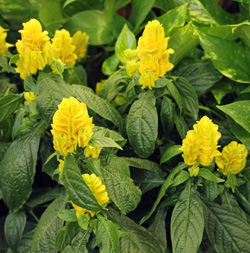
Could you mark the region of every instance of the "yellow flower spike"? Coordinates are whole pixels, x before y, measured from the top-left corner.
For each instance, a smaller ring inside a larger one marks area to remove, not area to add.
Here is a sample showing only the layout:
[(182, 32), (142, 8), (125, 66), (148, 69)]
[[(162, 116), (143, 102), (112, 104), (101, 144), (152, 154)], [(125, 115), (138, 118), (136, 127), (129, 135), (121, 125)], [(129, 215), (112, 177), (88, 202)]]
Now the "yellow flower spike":
[(72, 42), (72, 37), (70, 37), (70, 33), (67, 30), (63, 29), (61, 30), (56, 30), (54, 37), (52, 40), (52, 44), (53, 56), (54, 59), (61, 59), (63, 63), (68, 65), (68, 66), (72, 67), (74, 66), (76, 62), (77, 56), (74, 52), (76, 48), (76, 47)]
[(72, 40), (72, 44), (76, 47), (74, 52), (77, 56), (77, 59), (80, 60), (80, 59), (85, 57), (87, 52), (88, 43), (89, 41), (89, 37), (85, 32), (83, 33), (80, 31), (78, 31), (73, 35)]
[(36, 100), (37, 96), (37, 94), (36, 93), (31, 91), (32, 92), (23, 92), (25, 100), (29, 103), (31, 103), (31, 102)]
[[(105, 185), (103, 185), (101, 179), (94, 174), (88, 175), (90, 174), (83, 174), (82, 176), (84, 181), (92, 192), (97, 201), (99, 205), (103, 207), (103, 208), (106, 207), (109, 201), (108, 193), (107, 193)], [(80, 207), (72, 203), (73, 207), (75, 208), (77, 217), (79, 217), (83, 214), (88, 213), (93, 217), (95, 214), (95, 212)]]
[(21, 34), (21, 40), (17, 40), (16, 46), (20, 59), (16, 62), (17, 66), (16, 70), (20, 75), (21, 78), (24, 79), (28, 76), (35, 74), (38, 70), (42, 70), (45, 66), (51, 59), (51, 47), (50, 38), (46, 35), (49, 35), (47, 31), (42, 32), (42, 27), (39, 21), (35, 19), (31, 19), (31, 20), (23, 24), (23, 30), (18, 30)]
[(196, 177), (199, 173), (199, 167), (193, 166), (188, 169), (188, 170), (190, 174), (190, 177), (194, 177), (192, 176)]
[(102, 149), (102, 147), (97, 147), (89, 145), (84, 149), (84, 154), (86, 158), (90, 157), (90, 156), (94, 158), (98, 158), (100, 153)]
[(96, 83), (96, 89), (95, 90), (97, 95), (99, 95), (102, 88), (105, 84), (107, 80), (105, 79), (106, 80), (101, 80), (101, 81)]
[(62, 173), (64, 168), (64, 160), (60, 159), (58, 160), (59, 162), (58, 170)]
[(228, 175), (228, 173), (238, 174), (239, 173), (243, 170), (246, 164), (246, 158), (248, 154), (248, 150), (246, 149), (245, 145), (237, 143), (236, 141), (232, 141), (231, 143), (224, 147), (220, 156), (216, 157), (215, 161), (219, 169), (217, 169), (225, 175)]
[(138, 43), (137, 51), (140, 62), (139, 65), (139, 71), (142, 76), (139, 81), (142, 85), (142, 89), (148, 87), (151, 89), (155, 86), (154, 82), (164, 75), (173, 68), (173, 64), (169, 62), (169, 55), (175, 52), (171, 49), (167, 49), (168, 43), (168, 38), (165, 37), (164, 30), (162, 26), (159, 21), (155, 20), (148, 22), (141, 37), (139, 38)]
[(0, 26), (0, 55), (5, 56), (6, 56), (8, 52), (8, 48), (14, 46), (6, 42), (7, 33), (5, 28), (4, 30), (4, 28)]
[(63, 156), (67, 156), (69, 152), (70, 153), (74, 151), (77, 147), (86, 147), (91, 138), (93, 134), (93, 130), (94, 124), (92, 124), (92, 118), (89, 117), (87, 108), (85, 104), (80, 102), (73, 97), (68, 98), (63, 98), (62, 102), (58, 105), (58, 109), (55, 113), (53, 117), (53, 121), (52, 128), (51, 132), (53, 136), (53, 142), (55, 150), (58, 150)]
[(184, 162), (189, 165), (194, 165), (198, 158), (201, 165), (206, 166), (210, 165), (215, 157), (220, 155), (220, 152), (216, 149), (220, 146), (218, 146), (218, 140), (221, 136), (220, 132), (218, 132), (218, 126), (212, 123), (211, 119), (205, 116), (193, 126), (194, 130), (188, 131), (186, 137), (183, 141), (181, 149), (183, 153)]

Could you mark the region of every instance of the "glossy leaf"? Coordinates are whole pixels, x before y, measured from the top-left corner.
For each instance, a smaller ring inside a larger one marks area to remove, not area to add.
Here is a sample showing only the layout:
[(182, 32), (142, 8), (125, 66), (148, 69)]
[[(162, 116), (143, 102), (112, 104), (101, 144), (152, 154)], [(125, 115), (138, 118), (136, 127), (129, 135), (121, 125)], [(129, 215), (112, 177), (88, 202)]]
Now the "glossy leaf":
[[(166, 87), (171, 96), (173, 97), (178, 106), (181, 113), (182, 113), (183, 104), (181, 95), (180, 94), (180, 93), (177, 88), (173, 82), (168, 80), (168, 82), (166, 82)], [(171, 113), (174, 114), (174, 113), (175, 112)]]
[(200, 37), (201, 44), (205, 52), (206, 57), (210, 58), (212, 62), (217, 69), (219, 71), (225, 76), (235, 81), (243, 83), (250, 83), (250, 75), (248, 67), (250, 64), (250, 51), (238, 43), (231, 41), (226, 40), (213, 36), (205, 34), (201, 34)]
[(225, 180), (218, 177), (213, 174), (210, 170), (205, 168), (201, 168), (199, 171), (198, 177), (199, 176), (207, 180), (218, 183), (222, 182), (226, 181)]
[(135, 153), (141, 157), (146, 158), (150, 156), (154, 152), (155, 146), (155, 142), (157, 137), (158, 131), (158, 117), (157, 112), (155, 106), (155, 100), (154, 95), (150, 92), (148, 92), (143, 94), (140, 99), (134, 102), (129, 111), (127, 119), (127, 123), (126, 128), (129, 141), (132, 146), (133, 146)]
[(115, 55), (117, 54), (114, 54), (108, 58), (103, 62), (102, 66), (102, 70), (103, 74), (107, 75), (111, 75), (112, 74), (116, 71), (118, 66), (120, 62), (117, 56)]
[(97, 147), (114, 147), (119, 149), (122, 150), (122, 149), (115, 141), (110, 138), (106, 137), (96, 137), (93, 135), (88, 145), (94, 146)]
[(92, 211), (97, 211), (101, 210), (101, 208), (92, 192), (89, 188), (85, 182), (82, 177), (79, 169), (75, 162), (74, 158), (72, 155), (68, 155), (65, 159), (63, 172), (62, 175), (62, 180), (64, 183), (65, 188), (68, 194), (71, 201), (78, 206)]
[(190, 175), (187, 171), (183, 170), (179, 172), (175, 177), (171, 186), (173, 186), (171, 187), (177, 186), (185, 182), (186, 181), (190, 178)]
[(165, 150), (163, 154), (162, 155), (161, 162), (160, 160), (161, 164), (168, 161), (169, 160), (174, 157), (182, 153), (182, 151), (178, 149), (182, 146), (180, 145), (174, 145)]
[(174, 121), (175, 105), (172, 101), (172, 100), (164, 96), (161, 105), (161, 109), (160, 113), (161, 121), (162, 124), (166, 134), (170, 134), (168, 133), (173, 129), (174, 125)]
[(21, 137), (16, 140), (12, 142), (6, 153), (0, 166), (0, 183), (3, 195), (3, 199), (6, 204), (12, 212), (18, 211), (28, 199), (32, 191), (32, 186), (36, 170), (38, 147), (39, 149), (40, 136), (44, 126), (43, 122), (33, 128)]
[(189, 180), (186, 186), (181, 195), (179, 200), (175, 206), (171, 218), (171, 236), (173, 252), (197, 252), (203, 236), (204, 224), (203, 210), (202, 205), (199, 198), (198, 198), (194, 189), (191, 185), (191, 183)]

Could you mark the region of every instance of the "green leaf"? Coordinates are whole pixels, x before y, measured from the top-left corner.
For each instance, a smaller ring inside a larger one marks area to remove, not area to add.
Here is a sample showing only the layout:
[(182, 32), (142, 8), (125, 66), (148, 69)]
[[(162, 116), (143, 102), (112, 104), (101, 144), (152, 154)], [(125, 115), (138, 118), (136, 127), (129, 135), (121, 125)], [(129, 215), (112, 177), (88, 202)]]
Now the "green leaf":
[(89, 143), (87, 144), (89, 145), (97, 147), (114, 147), (119, 149), (122, 150), (121, 146), (116, 143), (115, 141), (110, 138), (106, 137), (96, 137), (93, 135)]
[(110, 163), (106, 166), (102, 168), (102, 173), (107, 192), (110, 198), (121, 211), (125, 214), (134, 210), (137, 206), (141, 199), (141, 192), (138, 187), (134, 185), (133, 181), (128, 174), (129, 170), (128, 166), (124, 166), (124, 161), (122, 158), (118, 158), (118, 156), (115, 160), (113, 155)]
[(37, 86), (39, 91), (39, 94), (36, 100), (37, 102), (37, 107), (43, 117), (47, 122), (49, 124), (51, 123), (53, 115), (58, 108), (58, 104), (61, 103), (62, 99), (70, 97), (72, 95), (69, 86), (61, 79), (59, 75), (50, 73), (51, 74), (47, 73), (40, 72), (38, 78)]
[(100, 248), (100, 252), (103, 253), (110, 252), (119, 253), (120, 251), (120, 247), (118, 231), (117, 226), (111, 221), (104, 217), (98, 214), (97, 218), (97, 222), (96, 229), (94, 229), (94, 233), (96, 234), (96, 239), (97, 243)]
[(87, 10), (78, 13), (69, 18), (64, 27), (67, 30), (72, 34), (79, 30), (83, 32), (86, 32), (89, 36), (89, 40), (91, 45), (95, 45), (94, 46), (107, 44), (113, 41), (114, 38), (112, 32), (112, 27), (111, 23), (107, 23), (105, 19), (105, 15), (103, 11), (97, 10)]
[(167, 213), (163, 207), (162, 209), (158, 210), (154, 219), (154, 220), (150, 226), (149, 225), (148, 231), (152, 233), (154, 237), (158, 239), (162, 245), (164, 249), (167, 249), (167, 242), (166, 225), (166, 217)]
[(141, 169), (150, 171), (155, 173), (159, 175), (164, 175), (164, 174), (159, 165), (156, 163), (152, 161), (144, 159), (131, 157), (122, 157), (127, 163), (129, 166)]
[(16, 110), (19, 105), (23, 100), (23, 96), (22, 95), (18, 95), (10, 94), (11, 95), (7, 95), (1, 98), (0, 99), (0, 112), (1, 110), (0, 118), (0, 122), (1, 122), (5, 120)]
[(132, 105), (128, 114), (126, 128), (129, 141), (132, 146), (133, 146), (135, 153), (141, 157), (146, 158), (153, 154), (155, 147), (155, 142), (157, 137), (158, 131), (158, 117), (157, 112), (155, 106), (155, 97), (151, 92), (147, 92), (142, 95), (139, 100), (135, 101)]
[(192, 0), (189, 6), (189, 15), (192, 21), (204, 25), (218, 25), (229, 24), (234, 22), (234, 19), (232, 15), (222, 9), (215, 0)]
[(31, 253), (30, 251), (32, 244), (32, 239), (34, 234), (34, 230), (36, 229), (34, 229), (30, 231), (22, 236), (22, 237), (17, 250), (17, 253), (23, 253), (23, 252), (27, 253)]
[(123, 64), (126, 60), (124, 55), (124, 51), (127, 49), (135, 49), (136, 47), (136, 40), (135, 36), (129, 29), (127, 25), (128, 24), (125, 24), (115, 44), (115, 51), (116, 55)]
[(204, 168), (200, 168), (198, 176), (199, 176), (207, 180), (218, 183), (223, 182), (225, 182), (225, 180), (220, 178), (216, 176), (208, 169)]
[(214, 85), (211, 91), (212, 91), (212, 93), (218, 104), (221, 104), (221, 100), (228, 94), (234, 92), (234, 91), (231, 84), (227, 82), (220, 81)]
[(238, 43), (231, 41), (226, 40), (213, 36), (205, 34), (201, 34), (200, 37), (201, 44), (205, 52), (206, 57), (210, 58), (212, 62), (217, 69), (219, 71), (225, 76), (235, 81), (243, 83), (250, 83), (250, 75), (248, 67), (250, 64), (250, 51), (242, 46)]
[(88, 108), (92, 110), (98, 114), (102, 117), (114, 123), (117, 127), (121, 127), (122, 123), (122, 119), (120, 114), (116, 109), (114, 106), (109, 103), (104, 99), (98, 96), (89, 88), (84, 86), (78, 85), (72, 85), (71, 88), (74, 95), (79, 101), (85, 103)]
[(108, 218), (112, 220), (117, 226), (119, 226), (122, 231), (127, 232), (127, 235), (120, 238), (120, 252), (123, 253), (129, 252), (130, 253), (135, 253), (156, 252), (163, 253), (164, 251), (158, 240), (147, 230), (143, 227), (135, 223), (134, 221), (127, 217), (118, 213), (110, 208), (109, 209), (108, 214)]
[[(179, 91), (178, 90), (176, 86), (175, 86), (173, 82), (167, 79), (166, 80), (166, 85), (167, 89), (170, 94), (174, 99), (178, 106), (181, 113), (182, 113), (182, 106), (183, 108), (182, 102), (182, 98)], [(174, 115), (174, 112), (173, 113)]]
[[(250, 38), (249, 34), (250, 30), (250, 23), (245, 23), (247, 24), (242, 24), (232, 29), (234, 35), (241, 39), (248, 48), (250, 48)], [(250, 5), (250, 0), (249, 3)]]
[(156, 19), (163, 25), (166, 37), (168, 35), (170, 35), (174, 28), (184, 26), (185, 23), (187, 18), (187, 6), (188, 4), (186, 3), (169, 11)]
[(86, 214), (84, 214), (80, 215), (77, 219), (78, 219), (78, 223), (81, 228), (85, 230), (87, 230), (89, 223), (89, 219)]
[(230, 172), (227, 176), (227, 180), (225, 184), (225, 185), (229, 186), (232, 190), (233, 194), (235, 191), (235, 190), (237, 183), (237, 179), (235, 174), (231, 173)]
[(144, 20), (150, 11), (155, 1), (155, 0), (142, 1), (138, 0), (132, 0), (132, 10), (130, 15), (129, 20), (134, 26), (136, 31)]
[(78, 223), (74, 222), (73, 222), (66, 224), (64, 227), (59, 230), (56, 236), (55, 242), (57, 251), (58, 251), (62, 252), (65, 247), (69, 245), (76, 234), (77, 230), (78, 229), (79, 229)]
[(247, 131), (250, 132), (250, 100), (246, 100), (244, 101), (240, 101), (229, 104), (222, 106), (218, 106), (216, 107), (228, 115), (236, 122), (241, 126)]
[(62, 7), (60, 3), (56, 0), (48, 0), (44, 2), (39, 11), (39, 17), (40, 21), (44, 24), (49, 32), (54, 33), (56, 29), (58, 29), (60, 25), (64, 23), (65, 21), (65, 19), (62, 14)]
[(184, 118), (184, 117), (181, 116), (176, 113), (175, 116), (175, 122), (176, 128), (182, 140), (183, 139), (186, 137), (187, 132), (189, 129), (189, 128)]
[(98, 211), (102, 208), (98, 203), (95, 197), (83, 179), (81, 175), (80, 171), (75, 162), (73, 155), (68, 155), (65, 159), (64, 165), (64, 169), (62, 175), (62, 180), (64, 183), (65, 188), (68, 194), (71, 201), (76, 205), (91, 211)]
[(64, 253), (87, 253), (89, 252), (86, 247), (86, 245), (89, 240), (89, 239), (91, 232), (91, 228), (89, 227), (86, 231), (82, 230), (81, 229), (73, 239), (70, 246), (68, 246), (61, 252)]
[(57, 252), (55, 243), (57, 232), (62, 228), (64, 221), (62, 221), (59, 217), (58, 219), (58, 214), (64, 209), (66, 202), (67, 196), (65, 193), (59, 195), (48, 207), (42, 215), (40, 219), (36, 228), (31, 249), (31, 253), (45, 253), (43, 252), (55, 253)]
[(172, 158), (182, 153), (182, 151), (178, 149), (182, 146), (180, 145), (174, 145), (165, 150), (163, 154), (162, 155), (161, 161), (160, 162), (161, 164), (168, 161)]
[(0, 183), (3, 194), (3, 199), (6, 204), (12, 212), (18, 211), (28, 199), (32, 191), (32, 186), (36, 170), (38, 147), (39, 149), (40, 136), (44, 126), (43, 122), (37, 125), (24, 135), (13, 142), (8, 149), (0, 166)]
[(190, 176), (188, 172), (183, 170), (181, 171), (176, 175), (172, 184), (171, 187), (173, 187), (181, 184), (188, 180)]
[(195, 89), (198, 96), (202, 95), (203, 94), (209, 90), (213, 85), (221, 79), (222, 75), (215, 68), (211, 63), (212, 62), (209, 61), (205, 62), (201, 62), (190, 64), (187, 65), (180, 68), (176, 71), (174, 73), (175, 75), (184, 77), (186, 79), (190, 82)]
[(142, 224), (151, 217), (151, 216), (157, 207), (168, 188), (170, 187), (173, 182), (175, 176), (179, 171), (187, 166), (185, 163), (181, 163), (173, 169), (170, 174), (165, 181), (162, 186), (159, 192), (156, 200), (153, 205), (153, 206), (148, 214), (141, 219), (140, 224)]
[(64, 209), (66, 210), (62, 210), (58, 215), (59, 218), (65, 221), (72, 222), (78, 221), (77, 220), (76, 213), (75, 209)]
[(88, 158), (87, 162), (87, 166), (88, 170), (89, 170), (93, 173), (97, 175), (98, 177), (102, 178), (102, 173), (100, 159), (98, 158)]
[(205, 194), (205, 195), (210, 201), (214, 201), (219, 194), (220, 194), (219, 187), (218, 183), (210, 181), (205, 180), (204, 184), (205, 188), (204, 190)]
[(118, 66), (120, 62), (117, 56), (115, 55), (117, 54), (114, 54), (108, 58), (103, 62), (102, 66), (102, 70), (103, 74), (108, 75), (112, 75), (116, 71)]
[(189, 180), (186, 186), (181, 195), (179, 200), (175, 206), (171, 218), (171, 237), (172, 243), (173, 253), (178, 252), (197, 252), (199, 248), (200, 244), (202, 240), (204, 227), (204, 221), (202, 205), (199, 198), (198, 198), (194, 189), (191, 185), (191, 181)]
[(184, 57), (190, 56), (194, 54), (194, 51), (199, 42), (198, 37), (198, 33), (196, 29), (192, 24), (190, 21), (188, 24), (183, 27), (179, 29), (170, 37), (169, 42), (168, 48), (172, 48), (174, 50), (174, 54), (170, 55), (170, 62), (176, 66)]
[(190, 114), (194, 120), (197, 120), (198, 115), (199, 107), (198, 97), (194, 88), (185, 78), (181, 77), (178, 77), (174, 82), (180, 94), (181, 95), (183, 108), (185, 108)]
[(10, 248), (14, 251), (16, 251), (20, 242), (24, 228), (25, 228), (26, 220), (26, 215), (24, 212), (20, 211), (21, 212), (14, 213), (10, 213), (7, 217), (4, 225), (5, 237), (7, 243)]
[(238, 214), (239, 213), (232, 212), (213, 202), (210, 202), (204, 199), (203, 204), (205, 223), (205, 228), (208, 238), (217, 252), (247, 252), (250, 247), (250, 226), (243, 217)]
[(173, 128), (174, 126), (174, 121), (175, 105), (172, 101), (172, 100), (164, 96), (161, 105), (161, 109), (160, 113), (161, 121), (162, 124), (166, 134), (169, 134)]

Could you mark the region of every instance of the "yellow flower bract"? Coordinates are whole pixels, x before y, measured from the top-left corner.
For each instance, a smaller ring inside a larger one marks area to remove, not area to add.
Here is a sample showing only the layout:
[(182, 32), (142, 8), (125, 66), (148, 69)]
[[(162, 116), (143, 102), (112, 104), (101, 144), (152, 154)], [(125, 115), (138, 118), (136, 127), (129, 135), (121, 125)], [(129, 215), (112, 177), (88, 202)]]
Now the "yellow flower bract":
[[(88, 175), (90, 174), (83, 174), (82, 176), (84, 181), (92, 192), (97, 201), (100, 206), (105, 207), (107, 206), (109, 200), (108, 193), (107, 193), (105, 185), (103, 185), (101, 179), (94, 174)], [(88, 213), (93, 217), (95, 213), (94, 211), (91, 211), (78, 206), (74, 204), (72, 204), (76, 211), (77, 218), (83, 214)]]
[(70, 37), (70, 33), (67, 30), (63, 29), (62, 30), (58, 30), (56, 31), (53, 39), (52, 40), (53, 59), (61, 59), (63, 63), (68, 65), (68, 66), (72, 67), (74, 66), (76, 62), (77, 56), (74, 52), (76, 48), (76, 47), (72, 42), (72, 37)]
[(175, 52), (171, 49), (167, 49), (168, 43), (169, 38), (165, 38), (164, 30), (162, 26), (158, 20), (154, 20), (148, 22), (141, 37), (139, 38), (138, 43), (137, 51), (140, 62), (139, 65), (139, 70), (141, 77), (139, 80), (140, 84), (142, 84), (142, 89), (149, 87), (151, 90), (155, 85), (155, 81), (157, 80), (167, 72), (173, 68), (173, 64), (169, 62), (169, 54), (173, 54)]
[(50, 40), (48, 36), (48, 31), (42, 31), (42, 27), (39, 21), (35, 19), (31, 19), (31, 20), (23, 24), (23, 30), (20, 30), (21, 36), (21, 40), (18, 40), (16, 44), (20, 59), (16, 62), (17, 66), (16, 70), (20, 75), (21, 78), (24, 79), (28, 76), (35, 74), (38, 70), (42, 70), (45, 66), (51, 59), (51, 45)]
[(84, 154), (86, 158), (90, 157), (90, 156), (94, 158), (98, 158), (100, 153), (102, 149), (102, 147), (97, 147), (89, 145), (84, 149)]
[(101, 90), (105, 84), (107, 80), (105, 79), (106, 80), (101, 80), (101, 81), (96, 83), (96, 87), (95, 91), (97, 95), (99, 95)]
[(87, 108), (85, 104), (80, 102), (73, 97), (68, 98), (63, 98), (62, 102), (58, 105), (58, 109), (55, 113), (53, 117), (53, 121), (52, 128), (51, 132), (53, 136), (53, 142), (55, 150), (58, 150), (63, 156), (67, 156), (69, 153), (74, 151), (77, 147), (86, 147), (92, 136), (93, 132), (92, 130), (94, 126), (92, 123), (92, 118), (89, 117)]
[(136, 50), (128, 49), (127, 48), (124, 52), (126, 67), (127, 74), (130, 78), (131, 77), (135, 74), (138, 73), (139, 63), (137, 54)]
[(72, 40), (72, 44), (76, 47), (74, 51), (74, 52), (77, 56), (78, 59), (84, 58), (86, 56), (87, 50), (88, 45), (89, 37), (85, 32), (83, 33), (80, 31), (78, 31), (73, 35)]
[(189, 165), (194, 165), (198, 158), (201, 165), (206, 166), (210, 165), (215, 157), (221, 155), (217, 148), (218, 141), (221, 136), (220, 132), (218, 132), (218, 126), (212, 123), (211, 119), (205, 116), (193, 126), (194, 130), (188, 131), (186, 137), (183, 141), (181, 149), (183, 153), (184, 162)]
[(37, 96), (37, 94), (36, 93), (31, 91), (32, 92), (23, 92), (25, 100), (29, 103), (31, 103), (31, 102), (36, 100)]
[(241, 172), (244, 168), (246, 164), (246, 158), (248, 154), (248, 150), (246, 149), (245, 145), (237, 143), (236, 141), (232, 141), (231, 143), (224, 147), (220, 156), (216, 157), (216, 163), (219, 168), (219, 172), (220, 170), (225, 176), (229, 173), (237, 174)]
[(6, 56), (8, 52), (8, 48), (12, 46), (12, 45), (6, 42), (7, 33), (5, 29), (4, 28), (0, 26), (0, 55), (5, 56)]

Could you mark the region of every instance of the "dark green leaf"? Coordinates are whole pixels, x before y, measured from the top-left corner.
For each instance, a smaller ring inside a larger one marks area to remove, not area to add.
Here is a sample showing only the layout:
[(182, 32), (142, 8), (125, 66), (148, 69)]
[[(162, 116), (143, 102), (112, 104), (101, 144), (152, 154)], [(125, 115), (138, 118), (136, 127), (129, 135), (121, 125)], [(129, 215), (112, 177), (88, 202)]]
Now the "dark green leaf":
[(250, 64), (250, 51), (242, 46), (238, 43), (231, 41), (226, 40), (213, 36), (205, 34), (201, 34), (200, 37), (201, 44), (204, 49), (206, 57), (210, 58), (216, 68), (225, 76), (235, 81), (243, 83), (250, 83), (250, 75), (248, 67)]
[(119, 253), (120, 251), (120, 247), (118, 231), (117, 226), (111, 221), (104, 217), (98, 214), (97, 218), (97, 222), (96, 229), (94, 229), (94, 231), (96, 235), (96, 239), (97, 243), (100, 248), (100, 252), (103, 253), (110, 252)]
[[(250, 23), (246, 23), (245, 25), (244, 23), (242, 24), (237, 27), (233, 28), (233, 34), (243, 40), (244, 44), (249, 48), (250, 48), (250, 35), (249, 37), (250, 29)], [(248, 0), (249, 2), (250, 5), (250, 1)]]
[(88, 210), (94, 211), (98, 211), (102, 209), (101, 208), (92, 192), (87, 185), (83, 179), (81, 175), (80, 171), (75, 162), (73, 155), (68, 155), (65, 159), (64, 165), (64, 169), (62, 175), (62, 180), (64, 183), (65, 188), (68, 194), (71, 201), (78, 206), (79, 206)]
[(234, 194), (236, 186), (237, 182), (237, 179), (235, 174), (231, 173), (230, 172), (227, 176), (227, 180), (225, 184), (231, 188)]
[(166, 97), (164, 97), (161, 104), (161, 108), (160, 115), (162, 124), (166, 134), (170, 134), (168, 133), (173, 129), (174, 125), (174, 121), (175, 105), (172, 101), (172, 100)]
[(102, 174), (100, 160), (99, 158), (88, 158), (87, 163), (87, 167), (91, 172), (95, 174), (99, 177), (102, 178)]
[(155, 146), (155, 142), (157, 137), (158, 131), (158, 117), (157, 112), (155, 106), (155, 99), (154, 95), (150, 92), (146, 92), (140, 99), (134, 102), (130, 109), (127, 119), (127, 123), (126, 127), (128, 138), (130, 143), (133, 147), (136, 154), (144, 158), (148, 157), (154, 152)]
[(9, 247), (14, 251), (16, 251), (20, 242), (22, 235), (26, 222), (26, 214), (23, 212), (22, 211), (15, 213), (10, 213), (7, 217), (4, 226), (5, 235), (6, 241)]
[(246, 222), (244, 218), (237, 213), (232, 212), (215, 203), (203, 200), (203, 204), (205, 223), (205, 229), (208, 237), (213, 246), (217, 252), (226, 252), (230, 253), (243, 252), (248, 252), (250, 245), (250, 225)]
[(244, 101), (240, 101), (229, 104), (222, 106), (217, 106), (219, 109), (228, 115), (247, 131), (250, 132), (250, 100), (246, 100)]
[(219, 187), (218, 183), (206, 180), (204, 183), (205, 189), (204, 188), (205, 194), (205, 195), (210, 201), (214, 201), (219, 194), (220, 193), (219, 188)]
[(0, 182), (1, 188), (3, 192), (3, 198), (5, 202), (11, 211), (15, 212), (19, 210), (28, 199), (32, 191), (32, 186), (36, 170), (35, 170), (37, 162), (37, 154), (40, 140), (40, 136), (44, 126), (43, 122), (36, 126), (24, 135), (13, 142), (8, 149), (0, 166), (0, 175), (1, 173)]
[(169, 160), (174, 157), (177, 156), (177, 155), (182, 153), (182, 151), (178, 149), (182, 146), (180, 145), (174, 145), (170, 147), (166, 150), (164, 152), (162, 155), (161, 161), (160, 162), (161, 164), (168, 161)]
[(212, 91), (212, 93), (218, 104), (221, 104), (221, 100), (228, 94), (234, 92), (234, 91), (231, 84), (228, 82), (219, 81), (219, 82), (214, 85), (211, 91)]
[(107, 44), (113, 41), (112, 28), (111, 24), (106, 22), (104, 12), (99, 10), (87, 10), (78, 13), (69, 18), (64, 27), (67, 30), (72, 34), (79, 30), (83, 32), (86, 32), (89, 36), (90, 44), (93, 45), (102, 45)]
[[(172, 81), (171, 81), (167, 79), (165, 79), (169, 81), (167, 82), (166, 83), (167, 89), (171, 96), (173, 97), (177, 104), (181, 113), (182, 113), (182, 106), (183, 108), (182, 102), (182, 98), (180, 94), (180, 93), (177, 88)], [(172, 113), (174, 113), (173, 111)]]
[(198, 176), (199, 176), (207, 180), (218, 183), (223, 182), (226, 180), (220, 178), (216, 176), (209, 170), (205, 168), (200, 168)]
[(188, 180), (190, 176), (188, 172), (183, 170), (179, 172), (175, 177), (173, 182), (171, 186), (173, 187), (181, 184)]
[(5, 120), (16, 110), (19, 105), (23, 100), (23, 96), (19, 95), (9, 94), (11, 95), (7, 95), (1, 98), (0, 99), (0, 112), (1, 110), (0, 118), (0, 122), (4, 121)]
[(34, 233), (34, 229), (23, 235), (19, 244), (17, 251), (17, 253), (31, 253), (30, 250), (32, 245), (32, 241)]
[(119, 113), (113, 105), (112, 105), (102, 98), (96, 95), (90, 88), (80, 85), (72, 85), (71, 87), (74, 95), (79, 101), (85, 103), (88, 108), (94, 111), (102, 117), (113, 122), (116, 126), (121, 127), (122, 121), (121, 115)]
[(184, 117), (181, 116), (176, 113), (175, 116), (175, 124), (178, 132), (182, 140), (183, 139), (186, 137), (187, 132), (189, 129), (187, 124), (184, 118)]
[(31, 249), (31, 253), (44, 253), (46, 252), (51, 253), (55, 253), (57, 252), (55, 243), (57, 232), (62, 228), (64, 221), (62, 221), (59, 217), (58, 219), (58, 214), (64, 209), (66, 202), (67, 196), (64, 192), (64, 194), (61, 194), (50, 204), (41, 217), (39, 222), (36, 228)]
[(202, 240), (204, 227), (204, 221), (202, 205), (194, 189), (191, 185), (191, 181), (189, 180), (186, 186), (181, 195), (179, 200), (175, 206), (171, 218), (171, 235), (173, 252), (197, 252), (199, 248), (200, 244)]

